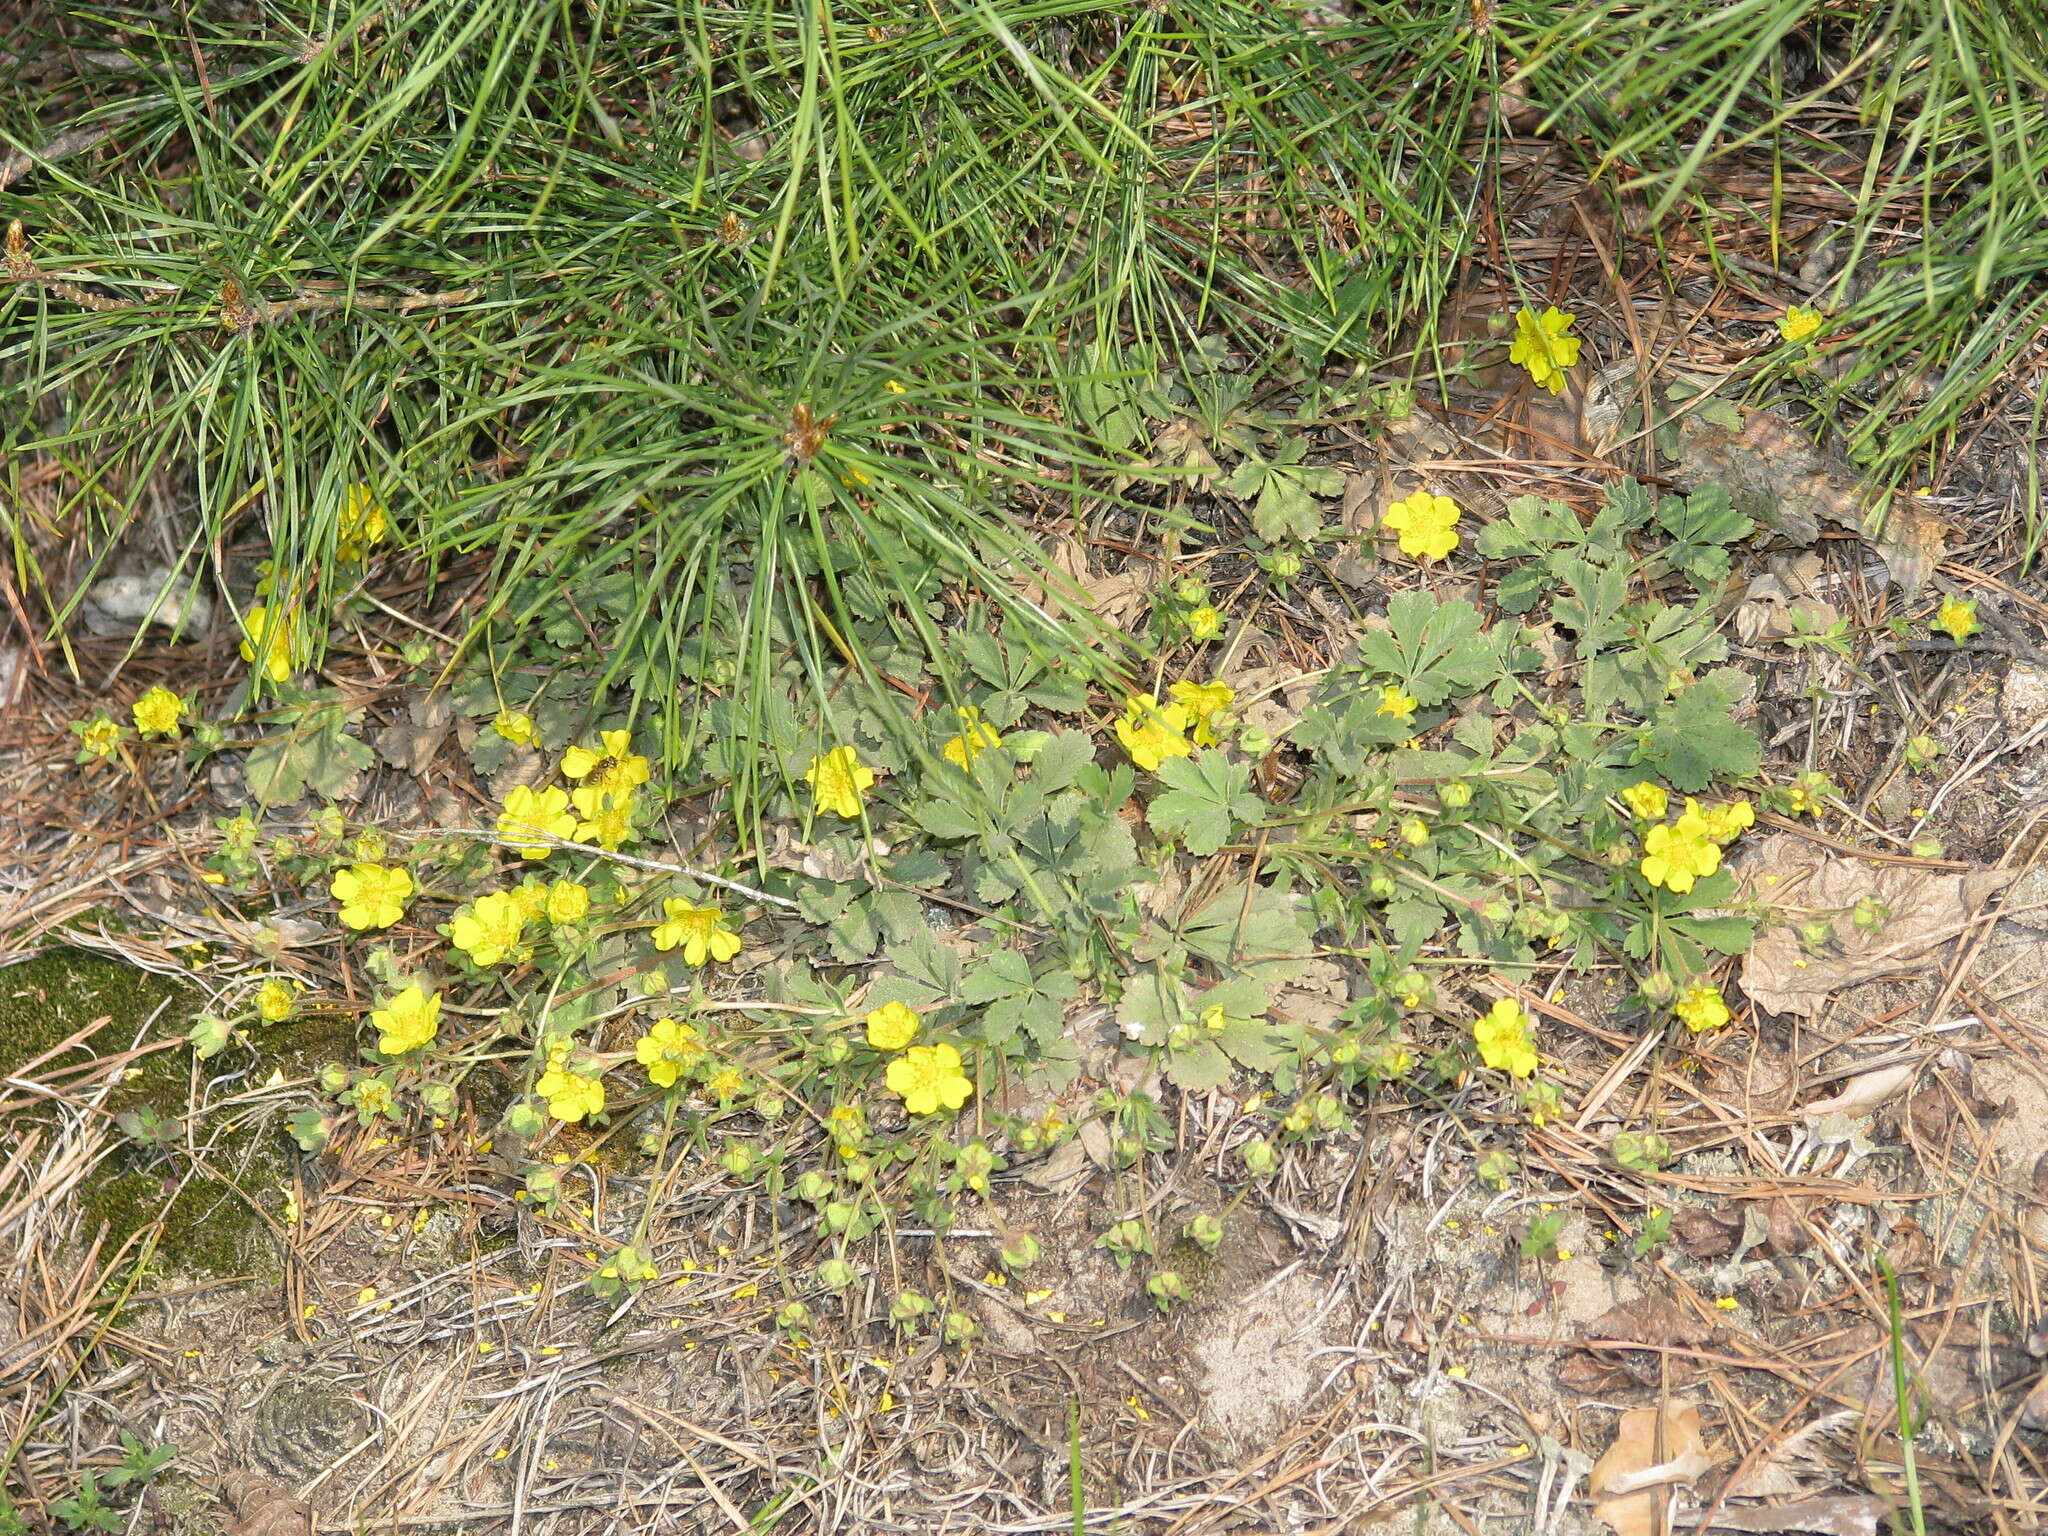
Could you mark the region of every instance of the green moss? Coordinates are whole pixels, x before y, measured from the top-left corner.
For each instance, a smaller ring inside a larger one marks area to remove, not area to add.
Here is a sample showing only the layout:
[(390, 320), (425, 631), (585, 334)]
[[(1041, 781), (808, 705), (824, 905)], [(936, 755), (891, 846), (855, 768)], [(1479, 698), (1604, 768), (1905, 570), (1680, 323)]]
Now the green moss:
[[(238, 1128), (219, 1138), (201, 1132), (209, 1173), (192, 1172), (178, 1148), (163, 1152), (126, 1140), (90, 1175), (79, 1196), (88, 1237), (105, 1226), (108, 1254), (136, 1232), (164, 1217), (154, 1263), (165, 1270), (221, 1275), (267, 1268), (274, 1262), (263, 1224), (251, 1204), (278, 1215), (293, 1156), (280, 1128), (264, 1123)], [(0, 1073), (14, 1073), (99, 1018), (109, 1020), (82, 1046), (38, 1068), (35, 1075), (48, 1079), (62, 1068), (154, 1041), (184, 1038), (204, 1003), (200, 991), (181, 979), (143, 971), (88, 950), (56, 949), (0, 973)], [(329, 1060), (346, 1060), (355, 1054), (354, 1021), (328, 1014), (252, 1029), (258, 1049), (250, 1074), (259, 1083), (277, 1069), (289, 1077), (303, 1075)], [(176, 1046), (142, 1057), (107, 1094), (106, 1107), (113, 1114), (146, 1114), (174, 1124), (190, 1113), (190, 1051)]]

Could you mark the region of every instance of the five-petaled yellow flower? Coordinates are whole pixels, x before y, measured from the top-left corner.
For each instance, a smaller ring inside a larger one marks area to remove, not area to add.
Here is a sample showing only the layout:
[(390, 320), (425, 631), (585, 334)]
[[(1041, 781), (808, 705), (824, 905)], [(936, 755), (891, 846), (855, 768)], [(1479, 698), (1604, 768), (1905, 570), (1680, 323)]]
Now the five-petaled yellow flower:
[(1515, 1078), (1527, 1078), (1540, 1062), (1529, 1036), (1531, 1020), (1514, 999), (1502, 998), (1494, 1003), (1489, 1013), (1473, 1023), (1473, 1035), (1485, 1066), (1505, 1071)]
[(639, 1038), (635, 1045), (636, 1060), (644, 1067), (651, 1082), (660, 1087), (671, 1087), (682, 1077), (692, 1074), (707, 1052), (703, 1039), (695, 1026), (667, 1017), (653, 1022), (646, 1035)]
[(867, 1041), (875, 1050), (896, 1051), (905, 1048), (919, 1031), (918, 1016), (902, 1001), (892, 1001), (868, 1013), (865, 1020)]
[(683, 961), (692, 966), (702, 966), (709, 960), (723, 962), (732, 959), (743, 948), (740, 936), (724, 922), (722, 911), (717, 905), (697, 906), (685, 900), (667, 899), (663, 903), (666, 920), (653, 929), (652, 940), (658, 950), (667, 951), (681, 946)]
[(391, 1084), (382, 1078), (370, 1077), (357, 1084), (355, 1090), (355, 1105), (362, 1114), (373, 1116), (380, 1115), (396, 1116), (396, 1100)]
[(961, 726), (960, 734), (951, 737), (942, 745), (942, 754), (946, 760), (965, 769), (985, 751), (1001, 745), (1001, 736), (982, 717), (978, 707), (962, 706), (955, 711)]
[(245, 639), (237, 647), (242, 660), (257, 665), (274, 682), (284, 682), (304, 658), (295, 614), (277, 612), (266, 605), (255, 605), (244, 616)]
[(803, 778), (812, 786), (814, 808), (848, 819), (856, 819), (860, 816), (864, 793), (877, 782), (873, 771), (860, 762), (856, 748), (849, 744), (841, 744), (813, 758)]
[(1405, 499), (1392, 504), (1383, 516), (1384, 526), (1396, 532), (1400, 551), (1425, 562), (1445, 558), (1458, 547), (1461, 538), (1455, 528), (1462, 515), (1461, 510), (1450, 497), (1418, 491)]
[(494, 893), (479, 898), (470, 911), (457, 913), (451, 925), (451, 942), (470, 956), (475, 964), (486, 967), (496, 964), (519, 949), (525, 920), (521, 903), (512, 894)]
[(630, 752), (630, 730), (601, 731), (602, 753), (576, 745), (565, 750), (561, 763), (564, 776), (584, 783), (585, 787), (604, 794), (623, 795), (638, 786), (649, 782), (650, 770), (647, 757)]
[(569, 794), (561, 788), (552, 786), (537, 792), (529, 785), (515, 785), (506, 795), (496, 829), (497, 835), (509, 844), (525, 859), (544, 859), (553, 851), (549, 839), (571, 839), (577, 831), (576, 817), (569, 811)]
[(549, 923), (559, 925), (580, 921), (588, 912), (590, 900), (588, 887), (570, 879), (559, 879), (547, 888), (543, 911)]
[(531, 715), (524, 711), (501, 709), (492, 722), (494, 730), (504, 739), (518, 745), (535, 745), (538, 738), (537, 729)]
[(1719, 989), (1707, 983), (1698, 983), (1688, 988), (1674, 1005), (1674, 1013), (1695, 1034), (1720, 1027), (1730, 1022), (1731, 1014)]
[(439, 992), (428, 994), (415, 982), (391, 997), (383, 1008), (372, 1011), (371, 1022), (380, 1032), (377, 1050), (386, 1055), (400, 1055), (429, 1044), (437, 1036), (441, 999)]
[(256, 995), (256, 1007), (261, 1018), (268, 1022), (281, 1022), (291, 1017), (295, 1007), (298, 988), (293, 984), (277, 978), (272, 978), (263, 984)]
[(1376, 715), (1390, 716), (1404, 722), (1413, 716), (1418, 706), (1418, 699), (1403, 692), (1397, 685), (1382, 685), (1380, 701), (1375, 711)]
[(1116, 735), (1135, 765), (1145, 771), (1155, 772), (1165, 759), (1191, 756), (1193, 749), (1185, 734), (1191, 721), (1190, 711), (1180, 703), (1161, 706), (1154, 695), (1146, 693), (1132, 696), (1127, 702), (1125, 715), (1115, 724)]
[(1215, 607), (1206, 604), (1193, 609), (1188, 616), (1188, 623), (1191, 636), (1194, 640), (1204, 642), (1215, 639), (1223, 632), (1223, 617)]
[(1735, 840), (1742, 832), (1755, 824), (1755, 813), (1751, 802), (1747, 799), (1739, 800), (1723, 805), (1700, 809), (1695, 801), (1687, 799), (1687, 810), (1698, 810), (1713, 840), (1724, 847)]
[(178, 695), (159, 684), (151, 688), (132, 705), (131, 710), (138, 734), (145, 736), (159, 734), (171, 739), (177, 738), (181, 721), (186, 711), (185, 701)]
[(406, 869), (372, 863), (359, 863), (335, 873), (331, 883), (331, 893), (341, 905), (340, 917), (345, 926), (358, 931), (392, 926), (403, 917), (406, 902), (415, 892), (413, 877)]
[(1708, 821), (1691, 801), (1674, 824), (1652, 827), (1644, 838), (1644, 855), (1639, 864), (1642, 875), (1654, 886), (1663, 886), (1678, 894), (1690, 893), (1698, 879), (1713, 875), (1720, 867), (1721, 851)]
[(384, 541), (389, 531), (389, 521), (385, 510), (368, 483), (356, 482), (347, 487), (338, 529), (337, 556), (344, 561), (360, 561), (366, 549)]
[(1821, 330), (1825, 321), (1824, 315), (1819, 309), (1794, 305), (1788, 308), (1786, 312), (1776, 323), (1778, 331), (1785, 342), (1794, 345), (1807, 341)]
[(1931, 627), (1945, 631), (1958, 645), (1983, 627), (1977, 616), (1977, 603), (1973, 600), (1964, 600), (1949, 594), (1943, 600)]
[(1669, 795), (1665, 788), (1647, 779), (1621, 790), (1621, 797), (1636, 817), (1645, 821), (1657, 821), (1662, 819), (1668, 811)]
[(105, 714), (101, 714), (88, 721), (72, 723), (70, 728), (80, 737), (79, 761), (84, 761), (89, 758), (110, 758), (115, 755), (123, 738), (123, 729), (119, 723)]
[(1222, 740), (1222, 731), (1227, 723), (1227, 711), (1235, 699), (1235, 689), (1219, 680), (1205, 684), (1182, 681), (1172, 684), (1169, 690), (1171, 697), (1186, 710), (1193, 724), (1193, 740), (1196, 745), (1207, 747), (1216, 746)]
[(1525, 305), (1516, 314), (1516, 339), (1510, 349), (1510, 361), (1523, 367), (1536, 385), (1558, 395), (1564, 389), (1565, 371), (1577, 363), (1582, 340), (1568, 333), (1576, 317), (1549, 305), (1540, 314)]
[(566, 1063), (570, 1047), (569, 1042), (557, 1042), (549, 1045), (546, 1069), (535, 1085), (535, 1092), (547, 1101), (550, 1114), (558, 1120), (574, 1123), (604, 1110), (606, 1101), (605, 1089), (601, 1078), (583, 1076), (569, 1070)]
[(577, 787), (571, 796), (580, 819), (575, 823), (575, 835), (578, 840), (614, 850), (632, 837), (636, 799), (630, 790), (613, 793), (586, 785)]
[(888, 1088), (902, 1097), (906, 1110), (913, 1114), (934, 1114), (941, 1108), (958, 1111), (973, 1094), (973, 1084), (965, 1077), (959, 1053), (952, 1045), (912, 1046), (891, 1061), (884, 1078)]

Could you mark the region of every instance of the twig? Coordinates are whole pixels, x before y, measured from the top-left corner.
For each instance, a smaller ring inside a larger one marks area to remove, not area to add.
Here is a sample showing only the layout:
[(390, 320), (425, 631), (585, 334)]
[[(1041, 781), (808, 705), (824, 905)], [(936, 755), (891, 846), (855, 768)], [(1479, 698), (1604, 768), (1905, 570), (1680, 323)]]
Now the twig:
[(708, 885), (791, 911), (800, 911), (800, 902), (763, 891), (740, 882), (685, 866), (631, 856), (590, 844), (523, 833), (518, 839), (507, 838), (493, 829), (455, 828), (446, 830), (449, 834), (482, 838), (502, 847), (519, 847), (545, 842), (547, 846), (596, 856), (639, 869), (688, 877)]

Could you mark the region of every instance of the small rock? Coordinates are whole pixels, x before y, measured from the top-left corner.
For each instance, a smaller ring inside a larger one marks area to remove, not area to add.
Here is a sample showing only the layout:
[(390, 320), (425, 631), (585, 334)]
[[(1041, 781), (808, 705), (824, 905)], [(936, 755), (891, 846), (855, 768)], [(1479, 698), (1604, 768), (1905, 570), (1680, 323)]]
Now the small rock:
[(1999, 706), (2001, 716), (2010, 732), (2019, 733), (2032, 729), (2048, 716), (2048, 669), (2016, 664), (2009, 669), (2000, 691)]
[(152, 623), (170, 628), (174, 638), (202, 633), (212, 625), (213, 604), (189, 577), (183, 578), (170, 566), (159, 566), (138, 574), (111, 576), (90, 587), (82, 606), (82, 617), (89, 631), (99, 634), (131, 633)]

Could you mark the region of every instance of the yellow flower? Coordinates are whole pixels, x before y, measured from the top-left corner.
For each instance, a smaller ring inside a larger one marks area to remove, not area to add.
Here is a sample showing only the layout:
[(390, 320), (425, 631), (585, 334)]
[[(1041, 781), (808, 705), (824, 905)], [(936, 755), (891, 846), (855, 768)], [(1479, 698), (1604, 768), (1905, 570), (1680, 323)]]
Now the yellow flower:
[(672, 1087), (680, 1077), (691, 1074), (704, 1056), (706, 1048), (700, 1032), (692, 1025), (663, 1017), (650, 1026), (648, 1032), (635, 1043), (636, 1060), (644, 1067), (651, 1082), (660, 1087)]
[(273, 977), (263, 984), (256, 995), (256, 1007), (261, 1018), (268, 1022), (281, 1022), (291, 1017), (295, 1008), (298, 985)]
[(1489, 1067), (1506, 1071), (1515, 1078), (1527, 1078), (1536, 1069), (1539, 1059), (1529, 1037), (1530, 1019), (1514, 999), (1504, 998), (1495, 1002), (1488, 1014), (1474, 1022), (1472, 1028), (1483, 1062)]
[(584, 784), (571, 794), (580, 819), (575, 823), (575, 836), (580, 841), (593, 842), (606, 849), (616, 849), (633, 836), (633, 819), (636, 801), (630, 790), (613, 793)]
[(180, 722), (186, 711), (185, 702), (180, 696), (159, 685), (151, 688), (132, 705), (132, 713), (138, 733), (142, 735), (160, 734), (171, 739), (178, 738)]
[(860, 816), (864, 793), (877, 782), (874, 772), (860, 762), (856, 747), (843, 743), (813, 758), (803, 778), (812, 785), (814, 808), (848, 819), (856, 819)]
[(714, 1073), (705, 1083), (705, 1090), (722, 1102), (728, 1102), (744, 1091), (745, 1083), (742, 1073), (730, 1066), (726, 1066)]
[(568, 1047), (565, 1043), (549, 1047), (546, 1070), (535, 1085), (535, 1092), (548, 1101), (550, 1115), (559, 1120), (574, 1123), (604, 1110), (606, 1101), (604, 1084), (600, 1078), (587, 1077), (568, 1070), (566, 1063)]
[(1621, 797), (1636, 817), (1646, 821), (1659, 821), (1668, 812), (1669, 796), (1665, 788), (1651, 781), (1642, 781), (1621, 791)]
[(1510, 361), (1525, 368), (1536, 385), (1557, 394), (1563, 391), (1565, 370), (1576, 364), (1582, 340), (1568, 333), (1576, 318), (1550, 305), (1540, 314), (1526, 306), (1517, 311), (1516, 322), (1517, 337), (1510, 350)]
[(1394, 685), (1382, 685), (1380, 702), (1374, 714), (1389, 716), (1404, 722), (1412, 717), (1418, 706), (1418, 700)]
[(492, 722), (495, 730), (504, 739), (518, 745), (533, 745), (537, 743), (537, 729), (531, 715), (523, 711), (501, 709)]
[(1674, 1005), (1674, 1013), (1692, 1031), (1697, 1033), (1727, 1025), (1731, 1015), (1719, 988), (1700, 982), (1688, 988)]
[(539, 922), (546, 914), (548, 887), (529, 876), (518, 886), (507, 893), (519, 908), (524, 922)]
[[(1744, 799), (1700, 811), (1701, 816), (1715, 842), (1723, 846), (1733, 841), (1746, 829), (1755, 824), (1755, 814), (1751, 801)], [(1688, 810), (1698, 810), (1697, 803), (1688, 798), (1687, 804)]]
[(580, 921), (587, 914), (589, 907), (589, 891), (586, 885), (568, 879), (558, 879), (547, 889), (543, 911), (548, 921), (557, 925)]
[(1673, 825), (1660, 825), (1650, 829), (1644, 840), (1644, 856), (1639, 864), (1642, 875), (1654, 886), (1663, 886), (1679, 894), (1690, 893), (1698, 879), (1714, 874), (1720, 866), (1721, 852), (1707, 821), (1690, 800), (1687, 809)]
[(1824, 808), (1824, 796), (1839, 792), (1824, 773), (1808, 772), (1800, 775), (1786, 791), (1787, 808), (1795, 815), (1806, 814), (1818, 817)]
[(89, 721), (72, 723), (71, 728), (80, 738), (80, 762), (89, 757), (110, 758), (115, 755), (123, 736), (123, 729), (112, 717), (102, 714)]
[(884, 386), (891, 394), (902, 395), (907, 394), (907, 387), (895, 379), (887, 379)]
[(487, 967), (498, 963), (519, 948), (525, 917), (520, 902), (509, 894), (495, 893), (480, 897), (469, 912), (456, 914), (451, 927), (451, 942), (469, 955), (475, 964)]
[(933, 1046), (913, 1046), (890, 1062), (885, 1078), (887, 1087), (902, 1097), (906, 1110), (914, 1114), (935, 1114), (942, 1105), (949, 1110), (959, 1110), (973, 1094), (973, 1086), (964, 1074), (960, 1055), (952, 1045), (940, 1044)]
[(1451, 498), (1420, 491), (1390, 506), (1383, 517), (1384, 526), (1396, 531), (1401, 552), (1425, 561), (1445, 558), (1459, 546), (1460, 537), (1455, 528), (1462, 512)]
[(1206, 685), (1184, 681), (1173, 683), (1169, 691), (1173, 699), (1186, 709), (1193, 722), (1193, 738), (1196, 745), (1208, 747), (1219, 744), (1222, 730), (1227, 723), (1226, 712), (1234, 701), (1235, 693), (1233, 688), (1219, 680), (1213, 680)]
[(368, 1115), (391, 1114), (395, 1112), (395, 1098), (391, 1085), (381, 1078), (372, 1077), (364, 1080), (356, 1086), (355, 1104), (359, 1111)]
[(1944, 631), (1958, 644), (1981, 629), (1982, 625), (1977, 616), (1977, 603), (1973, 600), (1964, 601), (1950, 594), (1944, 598), (1931, 627)]
[(1202, 605), (1192, 610), (1187, 617), (1190, 633), (1194, 640), (1205, 642), (1217, 638), (1223, 630), (1223, 617), (1217, 609), (1208, 605)]
[(367, 483), (357, 482), (348, 486), (338, 528), (337, 557), (345, 562), (361, 560), (367, 547), (383, 542), (390, 531), (386, 512)]
[(1191, 756), (1193, 748), (1184, 735), (1191, 721), (1188, 709), (1180, 703), (1161, 707), (1153, 694), (1133, 695), (1127, 702), (1125, 715), (1115, 725), (1116, 735), (1135, 765), (1143, 770), (1156, 772), (1165, 759)]
[(270, 607), (260, 604), (252, 607), (244, 617), (245, 638), (238, 647), (241, 659), (255, 665), (261, 652), (260, 669), (274, 682), (284, 682), (304, 659), (295, 615), (288, 613), (274, 613)]
[(630, 751), (630, 730), (601, 731), (602, 753), (579, 746), (572, 746), (564, 754), (561, 765), (563, 774), (570, 779), (587, 782), (586, 787), (604, 794), (621, 795), (650, 780), (648, 758)]
[(384, 1007), (372, 1012), (371, 1022), (381, 1032), (377, 1050), (386, 1055), (399, 1055), (422, 1047), (436, 1038), (441, 1001), (440, 993), (426, 994), (418, 983), (414, 983), (390, 998)]
[(947, 740), (941, 749), (944, 758), (962, 768), (968, 767), (983, 751), (1001, 745), (1001, 737), (982, 717), (978, 707), (965, 706), (955, 709), (961, 724), (961, 733)]
[(403, 918), (405, 903), (414, 893), (414, 881), (408, 870), (371, 863), (360, 863), (336, 873), (331, 882), (331, 893), (341, 905), (340, 918), (346, 926), (355, 930), (388, 927)]
[(1794, 305), (1788, 308), (1786, 312), (1775, 324), (1785, 342), (1795, 345), (1806, 341), (1822, 329), (1826, 317), (1819, 309)]
[(725, 924), (721, 908), (715, 905), (698, 906), (684, 900), (668, 899), (663, 902), (666, 921), (653, 928), (652, 939), (657, 950), (667, 951), (681, 946), (684, 962), (692, 966), (703, 966), (707, 960), (725, 962), (737, 955), (743, 946), (739, 935)]
[(885, 1051), (896, 1051), (907, 1047), (919, 1030), (918, 1016), (902, 1001), (892, 1001), (866, 1015), (866, 1038), (871, 1047)]
[(547, 839), (571, 839), (577, 831), (576, 817), (568, 811), (569, 795), (557, 786), (536, 792), (530, 785), (516, 785), (506, 794), (496, 828), (497, 834), (526, 859), (547, 858), (553, 849)]

